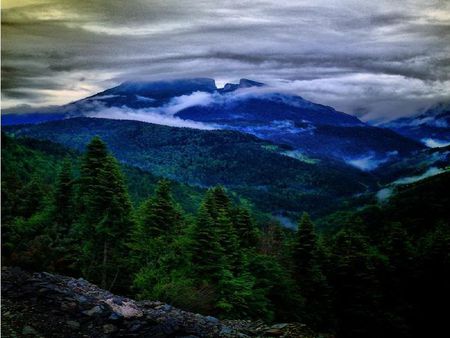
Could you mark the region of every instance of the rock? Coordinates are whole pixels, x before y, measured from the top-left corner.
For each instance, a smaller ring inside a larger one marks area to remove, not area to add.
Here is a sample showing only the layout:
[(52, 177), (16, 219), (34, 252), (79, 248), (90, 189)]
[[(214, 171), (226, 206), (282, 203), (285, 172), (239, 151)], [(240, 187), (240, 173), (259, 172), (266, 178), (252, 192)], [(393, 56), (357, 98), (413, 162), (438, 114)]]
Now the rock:
[(108, 319), (111, 320), (119, 320), (124, 318), (121, 314), (114, 312), (113, 312)]
[(78, 329), (80, 327), (80, 323), (76, 321), (71, 320), (67, 320), (69, 321), (66, 321), (66, 324), (70, 327), (74, 329)]
[(267, 330), (263, 333), (266, 335), (271, 336), (282, 336), (283, 334), (283, 330), (276, 328), (272, 328)]
[(27, 325), (23, 327), (22, 334), (25, 335), (32, 335), (34, 337), (38, 335), (38, 332), (32, 327)]
[(139, 330), (142, 326), (142, 324), (140, 323), (136, 323), (132, 324), (132, 325), (129, 330), (131, 331), (129, 332), (135, 332), (139, 331)]
[(172, 310), (172, 306), (167, 304), (165, 304), (162, 308), (162, 310), (168, 312)]
[(109, 334), (117, 331), (117, 327), (115, 325), (111, 324), (106, 324), (104, 325), (103, 326), (103, 331), (105, 334)]
[(12, 268), (2, 268), (2, 305), (3, 317), (8, 316), (8, 320), (14, 317), (14, 323), (20, 325), (15, 329), (25, 337), (69, 337), (73, 338), (96, 337), (183, 337), (187, 338), (208, 337), (253, 337), (276, 336), (294, 338), (312, 338), (318, 337), (302, 324), (296, 323), (268, 325), (261, 321), (231, 320), (222, 321), (212, 316), (205, 316), (180, 310), (170, 305), (157, 301), (137, 301), (112, 294), (84, 280), (45, 273), (31, 273)]
[(220, 332), (221, 335), (229, 335), (234, 331), (230, 328), (225, 326), (224, 328), (223, 326)]
[(114, 298), (110, 298), (105, 301), (114, 312), (119, 314), (126, 318), (138, 317), (142, 317), (143, 313), (134, 302), (130, 301), (125, 301), (121, 302), (121, 305), (116, 304), (113, 299)]
[(220, 321), (216, 318), (211, 316), (206, 316), (205, 319), (206, 320), (211, 323), (218, 324), (219, 322)]
[(95, 306), (89, 310), (85, 311), (83, 311), (83, 313), (89, 316), (92, 316), (97, 315), (101, 313), (102, 313), (102, 308), (101, 310), (100, 306)]
[(61, 309), (65, 311), (69, 311), (74, 310), (77, 308), (77, 304), (74, 302), (65, 302), (61, 304)]

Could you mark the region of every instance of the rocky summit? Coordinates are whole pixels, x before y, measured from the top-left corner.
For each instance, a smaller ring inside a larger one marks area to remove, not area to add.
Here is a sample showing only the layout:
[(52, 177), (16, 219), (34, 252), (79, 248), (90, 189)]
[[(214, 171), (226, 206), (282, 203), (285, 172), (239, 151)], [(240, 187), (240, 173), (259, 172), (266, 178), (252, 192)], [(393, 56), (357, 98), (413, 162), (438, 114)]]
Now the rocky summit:
[(242, 320), (231, 320), (221, 321), (214, 317), (187, 312), (158, 301), (138, 301), (115, 295), (96, 286), (83, 279), (78, 279), (44, 272), (38, 273), (30, 273), (18, 268), (2, 267), (2, 337), (152, 337), (294, 337), (312, 338), (317, 336), (304, 325), (297, 323), (267, 325), (261, 322)]

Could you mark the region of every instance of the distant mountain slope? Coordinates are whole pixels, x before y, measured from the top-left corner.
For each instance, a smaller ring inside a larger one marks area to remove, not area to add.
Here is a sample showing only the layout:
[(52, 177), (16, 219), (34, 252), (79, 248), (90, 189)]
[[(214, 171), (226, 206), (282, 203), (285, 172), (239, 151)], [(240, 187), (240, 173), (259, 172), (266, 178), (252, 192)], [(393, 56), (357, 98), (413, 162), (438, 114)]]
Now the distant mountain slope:
[(415, 116), (397, 119), (382, 125), (383, 127), (391, 129), (398, 133), (421, 142), (430, 147), (442, 147), (450, 144), (450, 102), (445, 103), (439, 103), (427, 109)]
[(391, 161), (383, 164), (378, 168), (372, 172), (375, 175), (380, 178), (380, 183), (385, 184), (405, 177), (414, 176), (420, 176), (428, 170), (432, 168), (443, 169), (450, 166), (450, 146), (444, 147), (429, 149), (425, 149), (411, 156), (400, 159), (396, 161)]
[[(229, 129), (241, 131), (278, 144), (288, 144), (298, 152), (306, 155), (321, 156), (342, 160), (363, 170), (370, 170), (388, 159), (410, 153), (423, 147), (420, 143), (383, 129), (369, 126), (353, 116), (337, 111), (330, 107), (311, 102), (299, 96), (279, 92), (275, 89), (258, 82), (242, 78), (237, 85), (230, 83), (221, 88), (217, 88), (213, 79), (201, 78), (167, 81), (147, 82), (127, 82), (82, 100), (77, 101), (52, 110), (54, 119), (58, 119), (82, 116), (137, 120), (175, 126), (187, 126), (202, 129)], [(41, 122), (51, 118), (43, 111), (39, 119), (36, 114), (22, 115), (3, 115), (2, 120), (4, 125)]]
[[(69, 158), (73, 162), (75, 171), (78, 159), (81, 153), (54, 142), (29, 138), (13, 138), (2, 133), (2, 186), (5, 184), (11, 184), (16, 188), (20, 188), (20, 185), (28, 183), (33, 177), (37, 177), (43, 184), (48, 185), (53, 184), (62, 163), (65, 158)], [(122, 164), (122, 169), (125, 175), (131, 199), (137, 205), (154, 193), (159, 177), (132, 166)], [(193, 213), (197, 211), (197, 207), (204, 194), (204, 189), (193, 187), (177, 182), (172, 182), (172, 189), (175, 197), (186, 211)], [(6, 191), (2, 188), (2, 194)]]
[(232, 188), (236, 192), (254, 202), (259, 209), (275, 213), (296, 213), (307, 210), (313, 213), (321, 212), (336, 207), (341, 199), (365, 191), (374, 184), (374, 177), (342, 163), (325, 159), (315, 159), (293, 155), (288, 148), (279, 147), (250, 135), (232, 131), (207, 131), (163, 126), (134, 121), (81, 118), (75, 118), (34, 125), (6, 127), (7, 131), (18, 136), (25, 136), (54, 141), (79, 150), (83, 148), (93, 136), (97, 135), (104, 139), (115, 156), (124, 163), (135, 166), (159, 176), (169, 177), (181, 182), (203, 186), (222, 184)]

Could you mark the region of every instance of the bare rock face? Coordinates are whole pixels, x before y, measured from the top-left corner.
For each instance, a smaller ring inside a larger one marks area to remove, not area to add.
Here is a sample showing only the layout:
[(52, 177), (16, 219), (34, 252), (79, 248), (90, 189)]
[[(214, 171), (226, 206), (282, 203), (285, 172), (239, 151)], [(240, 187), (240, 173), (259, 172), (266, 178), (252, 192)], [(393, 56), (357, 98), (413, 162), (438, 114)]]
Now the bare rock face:
[(47, 273), (29, 273), (17, 268), (2, 267), (2, 334), (6, 337), (100, 337), (104, 338), (111, 337), (249, 337), (314, 337), (316, 336), (301, 324), (280, 324), (269, 326), (261, 322), (241, 321), (220, 321), (216, 318), (183, 311), (161, 302), (138, 301), (115, 295), (99, 288), (83, 279), (78, 279)]

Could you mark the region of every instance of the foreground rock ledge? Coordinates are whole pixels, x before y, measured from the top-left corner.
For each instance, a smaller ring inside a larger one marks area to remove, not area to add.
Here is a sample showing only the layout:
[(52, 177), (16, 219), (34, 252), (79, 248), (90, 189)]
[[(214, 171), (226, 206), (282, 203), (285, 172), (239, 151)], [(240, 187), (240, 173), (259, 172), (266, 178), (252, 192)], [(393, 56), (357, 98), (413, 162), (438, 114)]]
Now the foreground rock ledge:
[(292, 337), (317, 337), (302, 324), (279, 324), (268, 326), (261, 322), (241, 321), (220, 321), (216, 318), (183, 311), (164, 303), (151, 301), (136, 301), (116, 295), (101, 289), (83, 279), (77, 279), (49, 273), (29, 273), (18, 268), (2, 267), (2, 336), (7, 337), (148, 337)]

